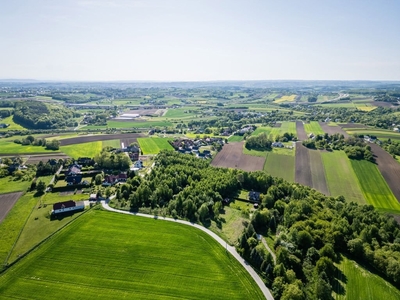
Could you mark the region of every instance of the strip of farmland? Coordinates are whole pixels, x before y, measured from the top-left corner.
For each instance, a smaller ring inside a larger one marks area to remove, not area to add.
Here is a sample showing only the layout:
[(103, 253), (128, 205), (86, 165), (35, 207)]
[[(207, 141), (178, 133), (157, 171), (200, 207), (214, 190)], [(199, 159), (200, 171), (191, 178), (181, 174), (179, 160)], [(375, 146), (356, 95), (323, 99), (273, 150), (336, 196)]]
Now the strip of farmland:
[(311, 171), (312, 177), (313, 188), (325, 194), (325, 195), (329, 195), (329, 192), (327, 184), (325, 175), (325, 171), (320, 152), (319, 150), (309, 150), (310, 162)]
[(265, 157), (260, 157), (243, 154), (243, 148), (244, 142), (234, 143), (225, 144), (220, 152), (216, 155), (211, 164), (211, 165), (219, 167), (233, 168), (237, 168), (246, 171), (251, 171), (262, 170), (265, 162)]
[(0, 223), (4, 220), (7, 215), (12, 208), (20, 197), (22, 196), (23, 192), (18, 192), (14, 193), (2, 194), (0, 196)]
[(315, 135), (323, 135), (324, 133), (323, 129), (321, 127), (318, 122), (314, 121), (310, 121), (312, 122), (306, 123), (304, 124), (304, 128), (307, 134), (309, 134), (313, 133)]
[(300, 143), (302, 142), (298, 142), (296, 143), (295, 166), (296, 166), (295, 171), (295, 181), (303, 185), (306, 185), (313, 188), (311, 169), (310, 165), (310, 161), (309, 150)]
[(336, 151), (332, 152), (321, 152), (321, 157), (324, 165), (327, 185), (330, 195), (336, 197), (341, 195), (345, 197), (347, 201), (352, 201), (356, 202), (360, 204), (365, 204), (367, 203), (363, 195), (362, 191), (355, 173), (347, 156), (343, 151)]
[(297, 136), (298, 140), (302, 141), (308, 139), (307, 134), (304, 128), (304, 125), (302, 121), (296, 121), (296, 128)]
[(345, 138), (350, 136), (342, 129), (338, 126), (329, 126), (327, 123), (321, 122), (319, 124), (324, 132), (329, 134), (331, 135), (337, 133), (343, 134)]
[(75, 144), (85, 143), (97, 141), (101, 141), (119, 139), (131, 139), (135, 141), (139, 137), (143, 137), (143, 135), (134, 133), (135, 134), (119, 134), (99, 135), (84, 136), (73, 138), (64, 139), (60, 140), (60, 146), (74, 145)]
[(266, 160), (264, 167), (264, 171), (269, 174), (276, 177), (280, 177), (290, 182), (294, 182), (295, 168), (295, 156), (291, 155), (280, 154), (272, 152), (268, 152)]

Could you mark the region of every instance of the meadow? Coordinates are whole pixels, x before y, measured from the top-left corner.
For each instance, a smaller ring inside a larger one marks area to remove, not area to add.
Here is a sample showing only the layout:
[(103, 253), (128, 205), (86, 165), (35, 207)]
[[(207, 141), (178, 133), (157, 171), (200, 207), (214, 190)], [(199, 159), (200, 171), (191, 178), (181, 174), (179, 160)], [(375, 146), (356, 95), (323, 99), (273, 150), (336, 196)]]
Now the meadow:
[(375, 136), (379, 139), (383, 140), (388, 139), (396, 140), (400, 140), (400, 133), (388, 130), (380, 129), (372, 128), (374, 129), (367, 129), (363, 128), (357, 129), (358, 128), (353, 128), (345, 131), (350, 135), (356, 134), (363, 135), (370, 135)]
[[(21, 178), (20, 180), (16, 180), (16, 178), (12, 176), (5, 176), (7, 177), (0, 178), (0, 194), (15, 192), (20, 191), (25, 191), (29, 188), (31, 184), (31, 180), (24, 180)], [(34, 176), (34, 172), (33, 175), (31, 176)]]
[[(7, 138), (8, 139), (0, 139), (0, 153), (3, 154), (21, 154), (28, 153), (26, 154), (39, 153), (56, 153), (60, 151), (46, 150), (45, 147), (39, 146), (27, 145), (23, 145), (15, 143), (11, 139)], [(21, 137), (16, 137), (19, 138)]]
[(13, 121), (13, 116), (9, 116), (1, 120), (1, 123), (9, 124), (10, 126), (6, 128), (0, 128), (0, 133), (1, 131), (18, 130), (26, 130), (26, 128), (18, 124)]
[(251, 135), (258, 135), (262, 133), (265, 133), (268, 137), (270, 133), (272, 128), (270, 127), (257, 127), (255, 131), (253, 131)]
[(334, 299), (339, 300), (354, 300), (358, 299), (375, 300), (395, 300), (400, 299), (400, 291), (382, 278), (372, 273), (352, 260), (345, 257), (343, 257), (340, 263), (335, 265), (340, 270), (339, 277), (339, 281), (333, 285), (333, 290), (339, 290), (339, 285), (345, 289), (345, 293), (340, 293), (334, 294)]
[(375, 164), (364, 160), (351, 160), (351, 164), (354, 170), (360, 184), (363, 193), (366, 200), (367, 200), (368, 204), (373, 205), (377, 209), (381, 211), (390, 212), (400, 213), (400, 204), (395, 197), (390, 189), (388, 185)]
[(274, 104), (275, 103), (292, 102), (295, 101), (296, 95), (287, 95), (283, 96), (279, 98), (274, 100)]
[(324, 135), (324, 133), (325, 133), (321, 127), (318, 122), (314, 121), (310, 121), (309, 123), (304, 123), (304, 128), (307, 134), (313, 133), (315, 135)]
[(356, 202), (360, 204), (367, 204), (362, 192), (356, 175), (352, 167), (351, 163), (346, 154), (342, 151), (336, 151), (332, 152), (321, 152), (321, 157), (324, 165), (325, 171), (325, 175), (328, 188), (330, 195), (335, 197), (341, 195), (345, 197), (348, 202), (352, 201)]
[(228, 142), (241, 142), (243, 140), (243, 136), (237, 135), (233, 135), (228, 138)]
[(168, 139), (155, 137), (150, 137), (148, 138), (139, 138), (137, 139), (141, 149), (144, 155), (151, 154), (157, 154), (162, 150), (166, 149), (167, 150), (173, 150), (173, 147), (169, 144)]
[(60, 147), (60, 151), (71, 157), (76, 159), (80, 157), (93, 157), (101, 152), (101, 151), (103, 147), (103, 142), (101, 141), (97, 141), (95, 142), (91, 142), (72, 145), (62, 146)]
[(156, 299), (264, 299), (263, 295), (256, 284), (240, 264), (227, 253), (225, 249), (205, 233), (195, 228), (174, 223), (113, 213), (97, 210), (92, 210), (73, 222), (47, 241), (39, 248), (0, 276), (0, 289), (4, 297), (23, 298), (31, 298), (36, 295), (40, 299), (66, 298), (71, 299), (119, 299), (123, 298)]
[(186, 108), (172, 109), (168, 109), (164, 117), (169, 118), (189, 118), (197, 116), (195, 115), (199, 115), (202, 113), (199, 111), (194, 111), (197, 109), (194, 107), (184, 107)]

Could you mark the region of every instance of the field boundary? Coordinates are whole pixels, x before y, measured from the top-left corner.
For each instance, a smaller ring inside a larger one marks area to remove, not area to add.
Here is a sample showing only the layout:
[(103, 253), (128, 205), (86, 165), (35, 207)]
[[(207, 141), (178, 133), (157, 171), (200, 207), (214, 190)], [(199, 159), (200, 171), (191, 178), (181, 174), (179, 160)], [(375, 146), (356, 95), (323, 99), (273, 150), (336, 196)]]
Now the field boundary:
[(106, 210), (112, 212), (142, 217), (151, 218), (151, 219), (168, 221), (194, 227), (204, 232), (210, 236), (215, 240), (229, 252), (245, 269), (254, 280), (264, 295), (268, 300), (274, 300), (274, 299), (271, 293), (257, 273), (250, 265), (247, 261), (238, 254), (235, 247), (227, 245), (229, 244), (221, 238), (216, 234), (210, 230), (198, 224), (187, 221), (176, 219), (164, 217), (160, 217), (152, 215), (140, 213), (137, 213), (115, 209), (110, 207), (106, 201), (101, 201), (102, 207)]

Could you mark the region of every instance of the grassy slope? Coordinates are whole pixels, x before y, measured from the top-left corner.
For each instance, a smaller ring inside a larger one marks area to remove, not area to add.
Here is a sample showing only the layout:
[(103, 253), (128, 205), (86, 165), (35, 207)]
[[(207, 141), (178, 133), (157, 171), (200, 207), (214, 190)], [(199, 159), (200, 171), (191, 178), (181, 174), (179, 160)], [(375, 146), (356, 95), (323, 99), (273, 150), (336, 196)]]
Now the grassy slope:
[(400, 205), (395, 197), (375, 164), (364, 160), (356, 161), (358, 160), (351, 160), (352, 166), (357, 176), (365, 198), (368, 202), (379, 210), (400, 213)]
[(322, 129), (318, 122), (314, 121), (309, 122), (311, 123), (305, 123), (304, 126), (305, 130), (307, 134), (313, 133), (315, 135), (319, 134), (322, 135), (325, 133)]
[(336, 151), (332, 152), (321, 152), (321, 155), (325, 170), (325, 174), (330, 195), (335, 197), (341, 195), (345, 197), (347, 201), (354, 201), (360, 204), (366, 204), (366, 201), (364, 197), (356, 175), (352, 167), (351, 163), (346, 155), (343, 151)]
[[(339, 281), (340, 283), (345, 289), (345, 294), (336, 294), (334, 299), (341, 300), (345, 300), (343, 299), (352, 300), (360, 299), (367, 300), (391, 300), (400, 299), (400, 291), (380, 277), (370, 272), (355, 262), (344, 257), (343, 260), (337, 266), (341, 272), (345, 275), (346, 280)], [(334, 289), (338, 287), (335, 285)]]
[(145, 155), (148, 154), (156, 154), (160, 152), (161, 150), (165, 149), (169, 150), (173, 150), (173, 147), (168, 143), (168, 139), (160, 138), (154, 137), (156, 138), (139, 138), (137, 139), (141, 149)]
[(27, 181), (18, 180), (14, 181), (14, 177), (8, 176), (7, 177), (1, 178), (0, 179), (0, 194), (15, 192), (20, 191), (25, 191), (29, 188), (31, 184), (31, 180)]
[(80, 157), (93, 157), (99, 153), (101, 152), (103, 146), (102, 141), (98, 141), (94, 142), (91, 142), (73, 145), (63, 146), (60, 147), (60, 151), (71, 157), (76, 159)]
[[(238, 263), (219, 245), (206, 234), (194, 228), (178, 224), (99, 211), (91, 211), (77, 220), (3, 275), (0, 279), (0, 289), (5, 297), (25, 298), (35, 296), (41, 299), (67, 298), (72, 299), (117, 299), (134, 297), (140, 299), (263, 299), (263, 295), (251, 278)], [(111, 248), (112, 252), (106, 254)]]
[(273, 176), (284, 178), (286, 181), (294, 182), (295, 170), (295, 160), (294, 151), (292, 149), (293, 155), (282, 154), (279, 150), (284, 150), (282, 149), (273, 149), (273, 151), (269, 152), (266, 159), (264, 166), (264, 171)]
[(1, 128), (0, 131), (17, 130), (26, 130), (26, 128), (20, 125), (15, 123), (13, 120), (13, 116), (12, 116), (5, 118), (0, 121), (1, 123), (10, 124), (10, 126), (6, 128)]

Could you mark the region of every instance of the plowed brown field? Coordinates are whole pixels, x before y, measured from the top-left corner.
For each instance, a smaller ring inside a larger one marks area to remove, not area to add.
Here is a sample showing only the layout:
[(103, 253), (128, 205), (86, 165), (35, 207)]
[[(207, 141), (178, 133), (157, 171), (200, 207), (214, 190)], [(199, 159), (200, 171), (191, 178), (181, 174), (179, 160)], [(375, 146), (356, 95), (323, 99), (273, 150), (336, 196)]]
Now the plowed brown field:
[(312, 178), (312, 174), (311, 172), (309, 150), (305, 147), (303, 146), (301, 142), (297, 142), (296, 144), (295, 163), (295, 181), (303, 185), (306, 185), (310, 187), (313, 187)]
[(302, 141), (307, 139), (308, 137), (306, 131), (305, 133), (304, 125), (302, 121), (296, 121), (296, 128), (298, 140)]
[(118, 139), (125, 140), (123, 139), (128, 139), (134, 141), (139, 137), (144, 137), (144, 135), (135, 133), (130, 133), (132, 134), (117, 134), (99, 135), (83, 136), (81, 137), (71, 138), (60, 140), (60, 145), (63, 146), (71, 145), (90, 142), (99, 141), (111, 140)]
[(239, 142), (237, 143), (231, 143), (224, 145), (223, 149), (216, 155), (211, 164), (211, 165), (219, 167), (235, 168), (244, 170), (245, 171), (251, 171), (262, 170), (265, 162), (266, 157), (259, 157), (243, 154), (243, 148), (244, 142)]
[(17, 192), (15, 193), (0, 194), (0, 222), (1, 223), (15, 204), (20, 197), (22, 196), (23, 192)]

